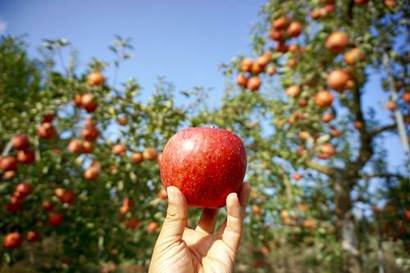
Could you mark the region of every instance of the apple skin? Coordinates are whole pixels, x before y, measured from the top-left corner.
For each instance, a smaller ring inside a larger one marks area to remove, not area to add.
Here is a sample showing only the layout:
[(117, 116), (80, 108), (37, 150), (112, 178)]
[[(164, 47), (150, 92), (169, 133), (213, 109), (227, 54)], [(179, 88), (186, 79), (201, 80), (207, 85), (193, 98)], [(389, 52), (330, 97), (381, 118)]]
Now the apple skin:
[(214, 128), (187, 128), (182, 130), (169, 139), (163, 150), (160, 168), (161, 178), (165, 187), (171, 186), (175, 186), (179, 188), (186, 198), (189, 206), (193, 207), (210, 208), (219, 208), (225, 205), (227, 195), (232, 192), (238, 193), (242, 186), (244, 177), (246, 170), (247, 160), (245, 148), (242, 141), (239, 137), (227, 130)]

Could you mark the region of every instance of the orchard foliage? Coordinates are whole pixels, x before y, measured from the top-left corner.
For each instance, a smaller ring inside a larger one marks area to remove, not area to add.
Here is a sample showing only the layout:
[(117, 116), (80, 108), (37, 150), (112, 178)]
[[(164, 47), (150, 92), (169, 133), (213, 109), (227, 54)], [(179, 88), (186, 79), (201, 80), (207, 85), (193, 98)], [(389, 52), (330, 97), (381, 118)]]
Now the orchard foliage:
[[(118, 87), (112, 86), (102, 70), (102, 62), (94, 61), (84, 74), (58, 72), (52, 62), (47, 63), (29, 58), (21, 41), (5, 36), (1, 41), (2, 74), (1, 87), (2, 114), (0, 119), (1, 177), (0, 192), (1, 196), (0, 227), (5, 246), (1, 248), (2, 261), (12, 263), (31, 253), (36, 267), (43, 271), (55, 272), (62, 268), (75, 268), (83, 264), (109, 260), (117, 262), (127, 259), (136, 259), (143, 264), (150, 255), (153, 240), (162, 220), (165, 195), (158, 195), (161, 191), (158, 165), (161, 148), (165, 141), (173, 135), (186, 116), (185, 110), (174, 105), (171, 87), (161, 80), (150, 99), (143, 103), (138, 98), (140, 88), (135, 80), (131, 80)], [(6, 245), (7, 238), (14, 238), (15, 233), (19, 236), (10, 247)], [(31, 160), (23, 162), (22, 153), (32, 156)], [(16, 162), (7, 167), (7, 159)], [(53, 48), (47, 50), (64, 50)]]

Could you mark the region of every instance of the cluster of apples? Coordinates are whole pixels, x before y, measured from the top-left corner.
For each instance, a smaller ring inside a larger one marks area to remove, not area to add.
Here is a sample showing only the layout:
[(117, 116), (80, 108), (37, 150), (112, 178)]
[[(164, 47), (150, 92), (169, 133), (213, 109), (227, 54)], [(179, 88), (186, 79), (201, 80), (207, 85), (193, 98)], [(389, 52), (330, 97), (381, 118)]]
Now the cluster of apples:
[[(138, 152), (133, 152), (130, 157), (130, 161), (134, 164), (139, 164), (144, 161), (156, 161), (159, 163), (161, 159), (161, 153), (158, 153), (156, 149), (153, 147), (146, 147), (142, 152), (136, 151)], [(127, 150), (127, 146), (124, 144), (118, 143), (120, 144), (114, 144), (112, 147), (112, 153), (117, 156), (123, 156), (126, 154)]]
[[(327, 74), (326, 81), (327, 86), (330, 90), (334, 90), (340, 93), (346, 90), (352, 89), (355, 85), (351, 70), (348, 66), (344, 68), (338, 68), (331, 71)], [(336, 55), (343, 52), (349, 44), (349, 37), (345, 32), (337, 31), (330, 34), (325, 41), (325, 48)], [(334, 96), (331, 91), (330, 91), (323, 88), (317, 92), (314, 97), (314, 101), (317, 107), (321, 109), (326, 109), (331, 107), (334, 100)], [(344, 59), (346, 64), (352, 66), (364, 60), (364, 54), (361, 49), (357, 47), (353, 47), (344, 54)], [(304, 86), (296, 85), (291, 85), (285, 90), (286, 95), (292, 98), (296, 99), (303, 94), (303, 90)], [(306, 97), (304, 97), (299, 104), (303, 108), (306, 104)], [(326, 113), (326, 117), (323, 118), (326, 120), (330, 119), (329, 113)]]
[[(75, 138), (70, 141), (67, 147), (68, 151), (75, 154), (92, 153), (94, 149), (94, 144), (100, 134), (100, 133), (92, 117), (87, 117), (85, 121), (85, 125), (81, 132), (82, 139)], [(93, 113), (97, 109), (98, 105), (93, 94), (89, 93), (74, 96), (74, 103), (76, 106), (85, 110), (89, 113)], [(159, 156), (155, 148), (149, 147), (142, 152), (136, 152), (132, 154), (130, 158), (132, 163), (138, 164), (145, 160), (157, 160)], [(101, 164), (95, 160), (84, 172), (84, 179), (89, 180), (94, 180), (99, 177), (101, 170)], [(101, 87), (105, 82), (105, 77), (99, 72), (93, 72), (87, 76), (87, 83), (89, 87)], [(122, 156), (126, 154), (127, 150), (127, 145), (119, 143), (112, 146), (112, 153), (117, 156)], [(125, 126), (129, 123), (126, 115), (122, 115), (117, 118), (117, 123), (121, 126)]]
[[(239, 70), (241, 70), (236, 79), (237, 84), (242, 87), (255, 92), (259, 90), (262, 82), (259, 76), (262, 72), (272, 76), (276, 74), (277, 70), (274, 61), (275, 61), (274, 54), (274, 50), (269, 49), (255, 60), (248, 58), (241, 59)], [(270, 33), (270, 37), (277, 43), (276, 52), (285, 53), (289, 51), (294, 54), (304, 52), (304, 48), (299, 48), (294, 44), (289, 46), (286, 44), (286, 40), (298, 37), (302, 32), (302, 23), (295, 20), (292, 20), (286, 17), (281, 17), (272, 21), (272, 27)], [(297, 64), (297, 58), (292, 58), (288, 60), (288, 66), (293, 69)]]
[[(135, 205), (134, 201), (129, 198), (130, 197), (125, 197), (119, 210), (119, 212), (120, 216), (124, 216), (128, 213), (133, 209)], [(140, 224), (140, 220), (138, 218), (134, 217), (129, 217), (131, 218), (126, 219), (124, 223), (125, 227), (128, 229), (134, 230), (134, 229), (138, 228)]]
[[(53, 212), (54, 206), (51, 202), (47, 201), (43, 201), (42, 205), (42, 209), (48, 213), (48, 223), (50, 226), (57, 227), (62, 223), (64, 219), (64, 214), (57, 212)], [(5, 235), (3, 240), (3, 244), (4, 248), (9, 250), (18, 248), (23, 244), (24, 237), (21, 233), (17, 231), (13, 231)], [(27, 196), (31, 193), (31, 185), (27, 184), (20, 183), (16, 188), (16, 192), (13, 196), (14, 199), (17, 191), (17, 195), (21, 197), (18, 198), (23, 198)], [(25, 238), (29, 243), (33, 243), (38, 241), (42, 238), (39, 232), (35, 230), (29, 230), (26, 234)], [(70, 203), (74, 202), (75, 198), (75, 194), (71, 192), (64, 192), (60, 199), (61, 203)], [(15, 207), (12, 212), (17, 212), (16, 207)], [(10, 203), (7, 208), (9, 212), (11, 212), (9, 209)], [(20, 207), (17, 209), (20, 210)]]
[[(129, 198), (130, 197), (125, 197), (119, 210), (120, 217), (125, 217), (124, 224), (127, 229), (133, 230), (137, 229), (140, 225), (140, 221), (137, 217), (133, 216), (128, 217), (128, 215), (135, 205), (134, 201)], [(161, 156), (154, 147), (147, 147), (141, 152), (133, 152), (130, 157), (131, 162), (134, 164), (139, 164), (144, 161), (155, 161), (160, 162)], [(124, 156), (127, 151), (127, 145), (119, 143), (112, 146), (112, 153), (117, 156)], [(153, 233), (157, 231), (158, 227), (158, 223), (151, 221), (147, 226), (147, 230), (149, 233)], [(128, 120), (126, 116), (118, 116), (117, 122), (119, 125), (124, 126), (128, 124)]]
[(0, 169), (3, 173), (3, 178), (7, 180), (15, 177), (19, 164), (30, 164), (34, 163), (36, 156), (34, 151), (30, 143), (29, 136), (22, 134), (14, 136), (11, 142), (12, 147), (15, 152), (14, 156), (11, 154), (3, 156), (0, 157)]
[[(304, 52), (296, 43), (289, 46), (283, 40), (289, 37), (296, 37), (300, 35), (302, 30), (302, 26), (299, 22), (290, 20), (286, 17), (280, 17), (272, 21), (271, 38), (278, 43), (278, 49), (284, 53), (289, 50), (292, 54), (296, 52)], [(327, 88), (340, 92), (354, 87), (354, 79), (348, 67), (333, 70), (328, 73), (326, 80)], [(328, 36), (325, 42), (325, 48), (336, 55), (345, 51), (349, 44), (349, 38), (347, 34), (341, 31), (336, 31)], [(286, 95), (291, 98), (298, 101), (300, 108), (305, 108), (308, 104), (308, 98), (303, 92), (306, 86), (294, 84), (287, 87), (285, 91)], [(314, 103), (320, 109), (329, 109), (332, 105), (334, 100), (334, 96), (331, 91), (322, 88), (314, 95)], [(344, 57), (346, 65), (353, 66), (364, 60), (364, 54), (361, 49), (357, 47), (353, 47), (345, 52)], [(268, 65), (262, 61), (268, 58), (264, 56), (273, 56), (265, 53), (254, 62), (251, 63), (249, 59), (244, 59), (241, 64), (240, 71), (249, 71), (255, 73), (262, 71), (260, 63)], [(336, 154), (336, 149), (331, 143), (325, 143), (318, 146), (316, 150), (317, 154), (320, 159), (326, 159), (330, 158)], [(255, 92), (259, 87), (260, 83), (256, 89), (253, 85), (249, 88), (249, 81), (245, 80), (246, 76), (242, 73), (238, 75), (237, 82), (240, 86), (245, 87)], [(309, 116), (305, 113), (297, 112), (289, 118), (289, 124), (293, 124), (298, 120), (304, 120)], [(336, 117), (332, 112), (325, 112), (322, 118), (322, 122), (329, 123)], [(312, 136), (307, 132), (301, 132), (300, 137), (301, 141), (306, 141)], [(339, 136), (343, 133), (332, 126), (331, 131), (333, 136)], [(305, 155), (307, 151), (302, 145), (299, 150), (300, 155)], [(297, 62), (295, 61), (287, 65), (292, 68)], [(327, 12), (332, 11), (328, 6)]]
[[(5, 208), (7, 212), (12, 213), (18, 213), (22, 208), (22, 203), (28, 196), (32, 194), (33, 188), (31, 184), (24, 182), (20, 182), (22, 183), (17, 184), (8, 204), (7, 204)], [(64, 215), (58, 212), (53, 212), (54, 206), (51, 202), (46, 200), (42, 204), (42, 209), (48, 213), (48, 222), (50, 226), (56, 227), (60, 225), (64, 219)], [(9, 249), (13, 249), (17, 248), (21, 246), (23, 241), (23, 236), (19, 231), (14, 231), (9, 233), (4, 237), (3, 244), (4, 248)], [(55, 191), (56, 196), (58, 197), (61, 203), (72, 204), (75, 199), (75, 192), (69, 191), (59, 188), (58, 187)], [(26, 235), (26, 240), (31, 243), (37, 242), (41, 237), (39, 232), (34, 230), (29, 230)]]
[[(350, 89), (354, 87), (354, 82), (352, 78), (352, 72), (348, 69), (340, 69), (330, 72), (327, 79), (328, 86), (335, 90), (340, 92), (346, 89)], [(340, 50), (342, 50), (344, 44), (348, 45), (348, 36), (340, 32), (336, 32), (332, 38), (326, 46), (336, 53)], [(335, 0), (328, 0), (323, 7), (316, 9), (311, 12), (312, 19), (317, 20), (335, 11)], [(344, 58), (346, 65), (354, 65), (358, 62), (363, 61), (364, 55), (360, 48), (353, 48), (345, 53)], [(392, 112), (397, 109), (397, 102), (391, 99), (386, 102), (385, 107), (388, 110)], [(384, 5), (392, 10), (396, 5), (396, 0), (385, 0)], [(410, 91), (405, 91), (402, 96), (402, 100), (406, 103), (410, 103)], [(359, 6), (366, 6), (369, 1), (367, 0), (355, 0), (354, 3)], [(363, 125), (358, 121), (355, 122), (355, 126), (358, 130)], [(400, 88), (395, 88), (399, 91), (400, 91)], [(328, 96), (328, 101), (330, 100), (330, 96)]]
[[(93, 152), (100, 132), (95, 121), (91, 115), (95, 112), (98, 106), (95, 96), (91, 93), (80, 94), (75, 96), (73, 102), (76, 107), (83, 109), (90, 115), (85, 118), (84, 126), (81, 130), (80, 137), (74, 138), (69, 141), (66, 148), (68, 152), (78, 155), (83, 154), (89, 154)], [(36, 154), (28, 136), (20, 134), (13, 137), (10, 142), (13, 149), (8, 155), (0, 157), (0, 171), (4, 179), (11, 179), (15, 177), (19, 164), (33, 164), (36, 158)], [(55, 200), (44, 200), (40, 206), (47, 214), (48, 224), (53, 227), (58, 227), (64, 222), (64, 214), (55, 210), (55, 201), (59, 201), (63, 206), (70, 206), (74, 204), (77, 198), (76, 193), (72, 190), (59, 187), (54, 190)], [(33, 191), (33, 186), (25, 181), (17, 184), (9, 202), (5, 206), (5, 210), (9, 213), (17, 213), (21, 211), (23, 202)], [(51, 140), (58, 136), (57, 131), (53, 124), (56, 115), (53, 112), (44, 116), (37, 130), (38, 139)], [(139, 164), (144, 161), (159, 161), (161, 156), (154, 147), (147, 147), (141, 152), (135, 152), (131, 154), (130, 161), (135, 164)], [(6, 249), (12, 249), (20, 247), (23, 241), (23, 235), (16, 231), (12, 231), (4, 237), (3, 244)], [(94, 180), (99, 177), (101, 170), (101, 165), (98, 161), (94, 160), (92, 164), (85, 170), (83, 176), (85, 180)], [(99, 72), (91, 72), (87, 78), (87, 84), (91, 89), (103, 86), (105, 82), (105, 77)], [(123, 144), (114, 144), (112, 147), (112, 153), (117, 156), (124, 156), (128, 148)], [(140, 222), (137, 218), (132, 217), (125, 220), (125, 226), (129, 229), (135, 229), (139, 226)], [(133, 202), (127, 198), (120, 209), (120, 213), (124, 215), (133, 207)], [(39, 231), (29, 231), (26, 237), (27, 241), (32, 242), (38, 241), (40, 237)], [(150, 222), (147, 226), (147, 231), (151, 233), (156, 232), (159, 226), (157, 222)], [(126, 116), (120, 116), (117, 121), (119, 125), (123, 126), (127, 125), (128, 121)], [(52, 149), (56, 153), (61, 153), (60, 149)]]
[[(36, 154), (28, 136), (23, 134), (18, 134), (13, 137), (11, 141), (11, 146), (15, 151), (15, 155), (8, 155), (0, 158), (0, 168), (3, 173), (3, 179), (11, 179), (15, 177), (19, 164), (33, 164), (36, 159)], [(33, 187), (30, 183), (24, 182), (20, 182), (16, 186), (11, 196), (9, 201), (5, 206), (5, 210), (9, 213), (17, 213), (21, 211), (24, 200), (30, 196), (33, 191)], [(37, 134), (40, 139), (51, 139), (56, 137), (57, 133), (52, 123), (55, 116), (54, 114), (48, 114), (44, 116), (40, 125), (37, 129)], [(8, 233), (4, 238), (3, 245), (6, 249), (12, 249), (20, 247), (23, 241), (23, 235), (16, 231)], [(57, 213), (48, 214), (49, 224), (55, 226), (62, 222), (62, 215)], [(37, 231), (29, 231), (26, 235), (27, 242), (35, 242), (39, 240), (40, 236)]]
[[(325, 48), (336, 56), (337, 55), (344, 52), (344, 61), (347, 67), (339, 68), (333, 70), (328, 73), (326, 77), (326, 81), (327, 89), (324, 88), (317, 92), (314, 98), (314, 102), (317, 107), (325, 110), (330, 109), (334, 101), (334, 95), (332, 94), (332, 90), (342, 94), (344, 91), (353, 89), (355, 85), (353, 74), (351, 72), (352, 67), (363, 61), (365, 56), (362, 50), (358, 47), (353, 47), (347, 50), (346, 50), (349, 45), (349, 35), (341, 31), (337, 31), (330, 34), (325, 41)], [(316, 153), (318, 158), (325, 160), (330, 158), (337, 154), (335, 147), (330, 143), (324, 143), (316, 146)], [(312, 135), (306, 131), (299, 132), (299, 137), (302, 142), (307, 141), (310, 139), (316, 140), (319, 136), (317, 133)], [(330, 123), (335, 117), (333, 111), (325, 111), (321, 119), (323, 123)], [(330, 135), (333, 137), (340, 137), (343, 133), (331, 124), (330, 127)], [(287, 90), (287, 95), (296, 99), (302, 92), (298, 91), (302, 88), (298, 86), (297, 87), (298, 92), (289, 92), (289, 87)], [(362, 127), (362, 123), (358, 120), (354, 126), (359, 129)], [(303, 151), (304, 147), (300, 147), (299, 152)]]
[[(3, 245), (5, 249), (14, 249), (18, 248), (22, 245), (24, 238), (24, 237), (21, 233), (17, 232), (12, 232), (7, 234), (4, 238)], [(37, 242), (40, 238), (40, 234), (36, 231), (28, 231), (26, 235), (26, 240), (31, 243)]]
[[(97, 109), (98, 105), (94, 96), (92, 93), (86, 93), (82, 94), (79, 94), (75, 95), (74, 100), (74, 104), (78, 107), (82, 108), (88, 112), (89, 113), (93, 113)], [(97, 71), (95, 71), (88, 74), (87, 79), (87, 85), (92, 88), (95, 87), (100, 87), (104, 85), (106, 80), (104, 76), (101, 72)]]
[(376, 205), (372, 206), (373, 213), (380, 223), (381, 227), (381, 231), (384, 235), (393, 239), (394, 240), (400, 239), (404, 239), (408, 237), (410, 230), (410, 207), (406, 207), (399, 203), (403, 200), (406, 200), (407, 196), (406, 193), (402, 192), (397, 197), (398, 199), (394, 201), (391, 200), (387, 202), (383, 208), (377, 207)]
[(285, 209), (280, 211), (280, 216), (281, 220), (285, 225), (292, 226), (300, 226), (304, 228), (306, 230), (314, 230), (316, 229), (318, 225), (318, 221), (315, 219), (307, 217), (305, 217), (304, 213), (308, 210), (308, 206), (305, 204), (298, 204), (297, 209), (293, 211), (289, 211)]
[[(385, 107), (388, 110), (392, 112), (394, 112), (398, 107), (397, 101), (391, 99), (386, 102)], [(402, 92), (401, 98), (402, 102), (406, 104), (410, 104), (410, 89)], [(400, 83), (396, 83), (395, 86), (396, 91), (399, 92), (403, 89), (404, 90), (401, 84)], [(408, 123), (410, 123), (410, 116), (406, 116), (405, 118), (405, 122)]]
[(55, 117), (55, 114), (51, 113), (44, 116), (42, 121), (40, 125), (37, 129), (37, 135), (42, 139), (46, 140), (50, 140), (56, 137), (57, 136), (57, 132), (55, 128), (52, 123)]
[[(290, 125), (294, 124), (299, 120), (305, 120), (309, 118), (308, 113), (304, 113), (302, 109), (310, 105), (317, 107), (322, 113), (321, 119), (323, 123), (329, 124), (330, 137), (340, 137), (344, 133), (330, 123), (335, 119), (335, 113), (332, 107), (337, 94), (342, 94), (347, 91), (354, 90), (356, 85), (355, 72), (358, 69), (362, 69), (362, 65), (366, 58), (365, 53), (360, 45), (357, 45), (352, 42), (348, 34), (344, 30), (331, 32), (326, 38), (323, 45), (324, 49), (335, 58), (342, 54), (343, 63), (332, 69), (327, 72), (321, 87), (319, 83), (309, 81), (299, 84), (291, 84), (285, 88), (285, 94), (293, 101), (297, 102), (301, 110), (294, 113), (290, 116), (288, 122)], [(296, 43), (292, 44), (288, 44), (289, 39), (298, 37), (303, 32), (303, 25), (299, 22), (286, 16), (280, 16), (273, 19), (271, 27), (269, 31), (270, 38), (277, 43), (276, 51), (280, 53), (290, 53), (286, 55), (288, 59), (287, 65), (290, 69), (296, 67), (298, 63), (297, 56), (305, 53), (304, 48)], [(239, 68), (239, 73), (236, 80), (238, 85), (256, 92), (262, 84), (257, 74), (274, 70), (272, 74), (276, 74), (276, 68), (273, 64), (276, 60), (271, 50), (254, 60), (247, 58), (243, 59)], [(316, 143), (316, 140), (321, 136), (312, 132), (301, 131), (299, 135), (300, 141), (305, 142), (310, 139), (315, 143), (314, 152), (319, 159), (329, 159), (338, 153), (332, 143)], [(312, 10), (311, 15), (312, 19), (319, 20), (334, 13), (336, 8), (335, 1), (328, 0), (320, 2), (322, 6)], [(362, 130), (364, 125), (362, 121), (358, 120), (354, 122), (354, 127), (358, 130)], [(298, 155), (306, 155), (309, 153), (302, 144), (298, 150)], [(410, 102), (410, 91), (403, 93), (402, 98), (404, 102)], [(397, 108), (395, 102), (390, 102), (385, 106), (392, 111)], [(368, 1), (362, 1), (356, 0), (354, 4), (360, 6), (366, 5)], [(394, 1), (385, 1), (385, 5), (390, 8), (394, 7)], [(318, 88), (314, 95), (309, 94), (315, 86)]]
[[(15, 150), (16, 156), (10, 154), (6, 156), (0, 158), (0, 169), (3, 173), (3, 178), (5, 180), (14, 178), (18, 169), (18, 164), (33, 164), (35, 160), (35, 153), (33, 149), (28, 136), (26, 135), (20, 134), (13, 137), (11, 141), (11, 147)], [(32, 185), (25, 182), (21, 182), (16, 185), (14, 192), (11, 196), (9, 202), (5, 206), (6, 211), (10, 213), (15, 213), (21, 210), (22, 204), (26, 197), (27, 197), (32, 193), (33, 189)]]
[[(310, 15), (312, 19), (317, 20), (324, 18), (335, 11), (335, 0), (325, 0), (323, 1), (322, 2), (323, 6), (313, 9), (310, 14)], [(384, 0), (383, 2), (386, 7), (392, 9), (396, 6), (396, 1), (394, 0)], [(368, 4), (369, 0), (354, 0), (354, 4), (358, 6), (364, 6), (364, 7)]]
[[(22, 203), (28, 196), (32, 194), (33, 188), (31, 184), (24, 182), (20, 182), (22, 183), (17, 184), (8, 204), (7, 203), (5, 208), (7, 212), (12, 213), (18, 213), (22, 208)], [(48, 224), (53, 227), (57, 227), (63, 222), (64, 216), (62, 213), (54, 211), (54, 204), (48, 200), (44, 200), (41, 205), (42, 209), (47, 213), (48, 219)], [(6, 249), (12, 249), (17, 248), (21, 246), (23, 240), (23, 236), (19, 232), (15, 231), (10, 233), (5, 236), (3, 244)], [(75, 202), (76, 196), (75, 192), (61, 188), (56, 188), (54, 193), (58, 200), (63, 204), (71, 205)], [(38, 231), (30, 230), (27, 234), (26, 238), (28, 242), (37, 242), (40, 238), (40, 234)]]
[[(100, 134), (96, 124), (92, 116), (88, 116), (85, 120), (83, 129), (81, 131), (81, 138), (75, 138), (71, 139), (67, 146), (67, 150), (71, 153), (79, 155), (80, 154), (89, 154), (94, 151), (95, 143)], [(91, 92), (87, 92), (87, 93), (75, 95), (73, 101), (75, 106), (86, 111), (87, 113), (91, 114), (95, 112), (98, 107), (98, 104), (95, 97)], [(105, 83), (106, 79), (100, 71), (94, 71), (87, 75), (87, 85), (91, 88), (97, 88), (102, 87)], [(85, 170), (83, 175), (84, 179), (89, 181), (97, 179), (99, 177), (101, 170), (101, 165), (98, 161), (94, 160), (92, 164)]]
[[(51, 227), (57, 227), (61, 225), (63, 223), (64, 219), (64, 214), (61, 212), (55, 210), (55, 206), (52, 202), (48, 200), (44, 200), (41, 205), (42, 209), (47, 213), (48, 223)], [(54, 191), (54, 195), (57, 197), (61, 204), (66, 204), (70, 205), (74, 203), (76, 198), (76, 194), (72, 191), (61, 188), (56, 188)]]
[[(132, 209), (135, 207), (135, 202), (128, 197), (124, 197), (121, 207), (119, 209), (119, 213), (121, 218), (125, 218), (124, 221), (124, 225), (127, 229), (132, 230), (133, 230), (137, 229), (140, 225), (141, 224), (140, 219), (134, 216), (130, 216), (127, 214), (131, 214)], [(148, 233), (154, 233), (158, 230), (159, 226), (157, 222), (153, 221), (150, 221), (147, 226), (146, 229)]]
[(23, 201), (32, 193), (33, 189), (32, 185), (28, 183), (24, 182), (19, 182), (16, 186), (14, 191), (10, 198), (10, 202), (6, 204), (6, 211), (7, 211), (11, 213), (16, 213), (20, 211), (21, 210)]

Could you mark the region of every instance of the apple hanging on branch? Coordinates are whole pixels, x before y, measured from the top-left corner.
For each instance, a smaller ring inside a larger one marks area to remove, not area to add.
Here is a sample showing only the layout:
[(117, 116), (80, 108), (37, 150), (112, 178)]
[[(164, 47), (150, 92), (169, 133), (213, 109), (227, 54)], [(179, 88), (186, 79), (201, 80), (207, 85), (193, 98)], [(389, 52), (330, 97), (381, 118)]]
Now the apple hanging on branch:
[(230, 131), (222, 129), (212, 128), (188, 128), (179, 132), (169, 139), (163, 150), (162, 158), (160, 166), (161, 178), (165, 187), (171, 186), (175, 186), (179, 188), (186, 198), (189, 205), (193, 207), (212, 208), (218, 208), (224, 206), (228, 194), (232, 192), (239, 192), (242, 186), (244, 177), (246, 170), (247, 160), (245, 148), (241, 139)]

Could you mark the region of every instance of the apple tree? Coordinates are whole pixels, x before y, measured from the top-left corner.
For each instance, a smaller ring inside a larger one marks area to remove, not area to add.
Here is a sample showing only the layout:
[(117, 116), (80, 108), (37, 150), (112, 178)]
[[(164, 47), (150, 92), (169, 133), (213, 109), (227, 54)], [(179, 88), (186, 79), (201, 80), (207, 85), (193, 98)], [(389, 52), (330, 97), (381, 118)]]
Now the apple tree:
[[(11, 265), (22, 260), (30, 262), (31, 267), (43, 272), (75, 272), (87, 270), (87, 266), (98, 265), (103, 262), (117, 263), (128, 261), (144, 266), (148, 263), (153, 243), (159, 229), (165, 207), (166, 194), (161, 187), (158, 164), (162, 145), (177, 129), (185, 119), (187, 109), (175, 106), (172, 85), (160, 79), (151, 97), (143, 102), (139, 99), (140, 87), (134, 79), (118, 85), (106, 75), (108, 68), (114, 68), (114, 75), (122, 63), (129, 58), (131, 47), (128, 40), (118, 37), (111, 48), (116, 57), (112, 65), (93, 59), (87, 69), (79, 74), (74, 55), (67, 54), (72, 45), (63, 39), (45, 41), (40, 59), (30, 58), (26, 52), (26, 46), (20, 38), (2, 37), (0, 43), (0, 99), (2, 103), (0, 119), (0, 231), (2, 245), (0, 249), (1, 265)], [(59, 55), (70, 56), (69, 64), (63, 67)]]
[[(230, 65), (224, 65), (225, 75), (235, 77), (235, 83), (228, 85), (221, 107), (203, 112), (193, 119), (194, 124), (214, 123), (239, 132), (247, 144), (249, 161), (248, 178), (256, 190), (252, 199), (252, 213), (249, 224), (249, 233), (255, 244), (250, 244), (258, 257), (270, 256), (275, 262), (256, 260), (255, 265), (270, 270), (277, 267), (291, 270), (279, 262), (283, 246), (293, 244), (298, 246), (291, 255), (310, 255), (304, 263), (313, 262), (316, 266), (331, 272), (374, 272), (375, 267), (387, 270), (383, 258), (373, 259), (373, 264), (364, 262), (383, 249), (375, 240), (389, 240), (377, 235), (378, 214), (372, 213), (372, 208), (379, 209), (400, 197), (401, 203), (394, 206), (396, 213), (390, 213), (391, 221), (388, 225), (393, 229), (400, 223), (401, 256), (408, 257), (409, 220), (404, 216), (408, 208), (408, 194), (392, 187), (408, 188), (410, 181), (409, 136), (409, 42), (410, 38), (408, 20), (410, 9), (407, 1), (332, 1), (284, 1), (270, 0), (262, 8), (261, 19), (252, 34), (253, 56), (238, 56)], [(386, 156), (389, 148), (383, 141), (389, 134), (399, 136), (406, 157), (399, 167), (392, 168)], [(298, 263), (293, 257), (285, 263)]]

